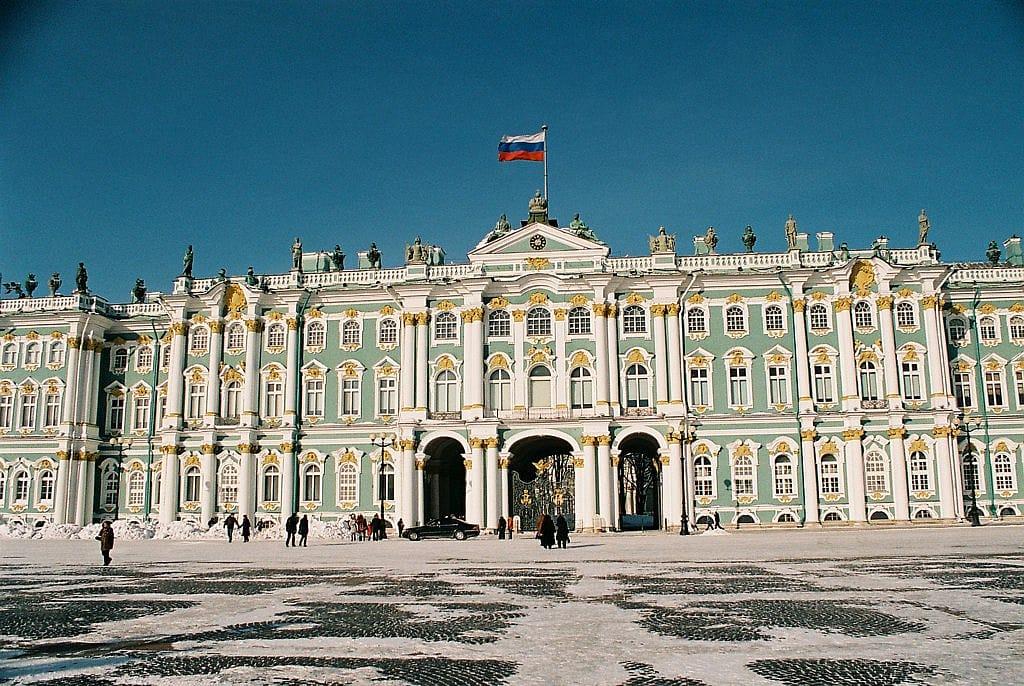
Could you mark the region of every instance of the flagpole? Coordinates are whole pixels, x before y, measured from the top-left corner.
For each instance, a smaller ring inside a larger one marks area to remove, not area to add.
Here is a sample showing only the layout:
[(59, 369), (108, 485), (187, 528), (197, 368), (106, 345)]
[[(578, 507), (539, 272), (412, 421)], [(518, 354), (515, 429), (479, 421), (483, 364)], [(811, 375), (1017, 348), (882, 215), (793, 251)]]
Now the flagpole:
[(544, 198), (548, 200), (548, 149), (546, 137), (548, 126), (544, 123), (542, 126), (542, 131), (544, 134)]

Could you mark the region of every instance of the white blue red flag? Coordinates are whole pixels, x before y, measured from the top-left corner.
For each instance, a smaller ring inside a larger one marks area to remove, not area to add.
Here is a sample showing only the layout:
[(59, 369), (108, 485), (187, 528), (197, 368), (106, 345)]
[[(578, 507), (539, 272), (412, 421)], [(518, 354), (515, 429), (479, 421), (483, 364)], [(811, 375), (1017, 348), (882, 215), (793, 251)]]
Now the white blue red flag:
[(542, 132), (523, 136), (503, 136), (500, 140), (498, 148), (498, 158), (500, 162), (517, 160), (538, 161), (545, 161), (545, 138), (546, 132)]

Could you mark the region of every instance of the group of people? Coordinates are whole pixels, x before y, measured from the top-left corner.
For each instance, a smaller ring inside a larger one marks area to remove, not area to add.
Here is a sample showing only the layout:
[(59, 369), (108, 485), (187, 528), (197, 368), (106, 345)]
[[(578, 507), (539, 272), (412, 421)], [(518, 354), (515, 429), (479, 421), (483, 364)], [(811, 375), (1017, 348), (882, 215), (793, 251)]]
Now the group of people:
[(243, 542), (249, 542), (252, 530), (252, 524), (247, 514), (243, 516), (242, 522), (239, 522), (234, 514), (229, 514), (225, 521), (224, 525), (226, 529), (228, 542), (232, 542), (233, 538), (234, 530), (238, 528), (242, 537)]
[[(284, 545), (295, 547), (299, 546), (306, 547), (309, 530), (309, 523), (308, 516), (304, 514), (300, 519), (297, 513), (293, 513), (285, 522), (286, 541)], [(296, 534), (298, 537), (298, 544), (296, 544)]]
[[(362, 513), (349, 515), (349, 519), (341, 521), (343, 532), (347, 534), (350, 541), (378, 541), (387, 539), (387, 522), (375, 513), (371, 519), (367, 520)], [(403, 527), (402, 521), (398, 520), (399, 536)]]
[(557, 544), (557, 548), (566, 548), (569, 541), (569, 530), (568, 523), (564, 515), (560, 514), (553, 520), (549, 514), (542, 514), (538, 521), (536, 538), (540, 540), (542, 548), (549, 549)]

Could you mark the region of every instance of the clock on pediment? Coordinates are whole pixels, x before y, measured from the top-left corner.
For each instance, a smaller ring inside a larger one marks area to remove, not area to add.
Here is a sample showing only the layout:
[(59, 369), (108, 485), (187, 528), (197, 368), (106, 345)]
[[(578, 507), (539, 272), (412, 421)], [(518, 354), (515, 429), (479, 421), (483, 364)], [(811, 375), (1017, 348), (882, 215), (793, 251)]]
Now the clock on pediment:
[(547, 242), (545, 237), (538, 233), (530, 237), (529, 242), (532, 249), (537, 250), (541, 250), (545, 247)]

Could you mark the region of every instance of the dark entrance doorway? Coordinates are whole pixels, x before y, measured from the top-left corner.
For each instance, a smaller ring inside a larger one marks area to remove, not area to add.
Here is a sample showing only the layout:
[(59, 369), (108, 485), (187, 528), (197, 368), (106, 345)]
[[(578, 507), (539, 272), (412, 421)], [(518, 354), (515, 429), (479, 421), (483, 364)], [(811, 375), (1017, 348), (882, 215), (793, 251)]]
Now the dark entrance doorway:
[(509, 465), (508, 510), (513, 517), (519, 516), (521, 531), (536, 530), (540, 514), (548, 514), (553, 517), (564, 515), (571, 531), (575, 529), (575, 469), (570, 447), (564, 440), (550, 437), (536, 437), (522, 440), (514, 445)]
[(466, 474), (462, 445), (456, 440), (448, 438), (441, 438), (430, 443), (424, 452), (428, 455), (424, 465), (424, 516), (427, 521), (450, 515), (464, 519), (466, 508)]
[(621, 445), (617, 476), (618, 480), (620, 530), (641, 530), (660, 529), (662, 525), (661, 478), (662, 473), (657, 444), (648, 437), (642, 435), (625, 439)]

